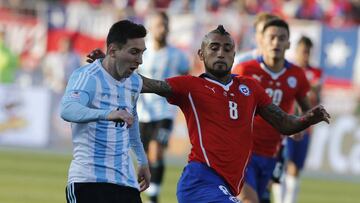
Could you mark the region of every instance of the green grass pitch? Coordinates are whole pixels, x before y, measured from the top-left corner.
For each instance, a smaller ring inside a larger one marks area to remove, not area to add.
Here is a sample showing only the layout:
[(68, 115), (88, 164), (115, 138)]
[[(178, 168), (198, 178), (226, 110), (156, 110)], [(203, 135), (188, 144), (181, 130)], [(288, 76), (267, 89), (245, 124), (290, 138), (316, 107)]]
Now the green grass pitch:
[[(65, 188), (67, 176), (67, 172), (71, 157), (69, 154), (64, 155), (60, 154), (8, 149), (0, 149), (0, 203), (41, 203), (45, 202), (58, 203), (65, 203)], [(299, 203), (352, 203), (360, 201), (360, 183), (310, 178), (306, 177), (302, 179), (301, 188), (301, 192), (299, 196)], [(162, 203), (177, 203), (175, 196), (176, 184), (181, 172), (182, 167), (176, 166), (168, 166), (165, 176), (165, 182), (160, 199)]]

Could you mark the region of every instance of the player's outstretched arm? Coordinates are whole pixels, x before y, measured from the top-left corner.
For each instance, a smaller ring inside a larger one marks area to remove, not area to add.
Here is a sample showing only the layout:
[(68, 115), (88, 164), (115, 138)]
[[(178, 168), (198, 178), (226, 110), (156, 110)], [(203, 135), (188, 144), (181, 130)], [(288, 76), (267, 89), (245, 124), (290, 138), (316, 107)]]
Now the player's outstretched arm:
[(160, 80), (156, 80), (148, 78), (140, 74), (138, 74), (142, 77), (143, 81), (143, 86), (141, 92), (142, 93), (154, 93), (159, 95), (160, 96), (167, 97), (171, 95), (172, 94), (172, 90), (170, 85), (165, 81)]
[(324, 107), (320, 105), (316, 106), (308, 111), (302, 116), (289, 115), (280, 108), (273, 104), (268, 105), (268, 106), (260, 108), (258, 111), (262, 118), (263, 118), (270, 124), (280, 132), (285, 135), (290, 135), (301, 131), (307, 128), (312, 125), (313, 125), (322, 121), (329, 123), (330, 116), (324, 108)]

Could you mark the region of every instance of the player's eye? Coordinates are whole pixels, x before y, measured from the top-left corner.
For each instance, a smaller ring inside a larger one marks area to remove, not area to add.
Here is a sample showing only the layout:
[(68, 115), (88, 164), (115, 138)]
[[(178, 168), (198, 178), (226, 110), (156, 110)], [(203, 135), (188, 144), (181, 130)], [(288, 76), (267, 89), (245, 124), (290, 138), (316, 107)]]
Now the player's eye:
[(219, 46), (210, 46), (210, 49), (215, 51), (216, 50), (220, 49), (219, 48)]
[(130, 52), (130, 54), (135, 55), (139, 54), (140, 52), (140, 50), (136, 49), (131, 49)]
[(230, 52), (232, 49), (232, 45), (225, 45), (224, 49), (226, 52)]

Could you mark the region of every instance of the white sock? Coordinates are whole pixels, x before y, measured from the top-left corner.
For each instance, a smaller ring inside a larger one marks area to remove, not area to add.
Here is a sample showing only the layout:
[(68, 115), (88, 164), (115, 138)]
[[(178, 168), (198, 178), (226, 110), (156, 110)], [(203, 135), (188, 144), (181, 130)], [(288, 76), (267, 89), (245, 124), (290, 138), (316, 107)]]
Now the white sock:
[(145, 190), (145, 193), (149, 196), (155, 196), (159, 194), (160, 190), (160, 185), (154, 183), (150, 183), (149, 187)]
[(284, 203), (295, 203), (297, 202), (297, 198), (299, 183), (298, 178), (294, 176), (288, 175), (287, 174), (285, 180), (286, 186), (286, 190), (284, 196)]
[(283, 193), (282, 191), (283, 187), (282, 189), (282, 184), (280, 183), (273, 183), (272, 185), (272, 189), (273, 199), (274, 203), (282, 203), (282, 197), (283, 199), (282, 195)]

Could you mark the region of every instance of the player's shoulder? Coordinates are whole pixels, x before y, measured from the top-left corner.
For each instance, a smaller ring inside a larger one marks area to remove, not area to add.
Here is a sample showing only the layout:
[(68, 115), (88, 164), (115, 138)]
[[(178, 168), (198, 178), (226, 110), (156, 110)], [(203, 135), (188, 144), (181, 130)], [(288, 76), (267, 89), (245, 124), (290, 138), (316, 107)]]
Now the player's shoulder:
[(245, 61), (239, 64), (240, 65), (244, 67), (248, 67), (259, 66), (259, 61), (256, 59), (250, 59), (252, 60)]
[(175, 55), (179, 56), (184, 57), (186, 56), (184, 51), (181, 49), (172, 45), (168, 45), (167, 48), (169, 52)]
[(286, 61), (286, 64), (285, 65), (289, 71), (299, 75), (305, 75), (304, 69), (303, 69), (299, 66), (293, 63)]
[(200, 80), (199, 77), (194, 76), (190, 75), (179, 75), (181, 76), (176, 76), (165, 79), (168, 80), (173, 80), (187, 82), (194, 82)]
[(241, 75), (233, 74), (233, 79), (236, 83), (243, 84), (247, 84), (251, 86), (256, 86), (260, 83), (257, 80), (250, 76), (245, 76)]
[(312, 66), (308, 66), (307, 69), (308, 70), (312, 72), (317, 75), (322, 75), (323, 72), (321, 68)]
[(238, 64), (232, 69), (232, 72), (237, 74), (241, 74), (248, 71), (248, 70), (252, 70), (257, 67), (260, 67), (259, 63), (256, 59), (252, 59), (252, 60), (245, 61)]
[(78, 74), (80, 74), (88, 76), (93, 76), (97, 74), (100, 70), (101, 67), (100, 67), (98, 63), (100, 62), (95, 61), (95, 62), (87, 64), (84, 65), (76, 69), (75, 68), (74, 74), (80, 75)]

